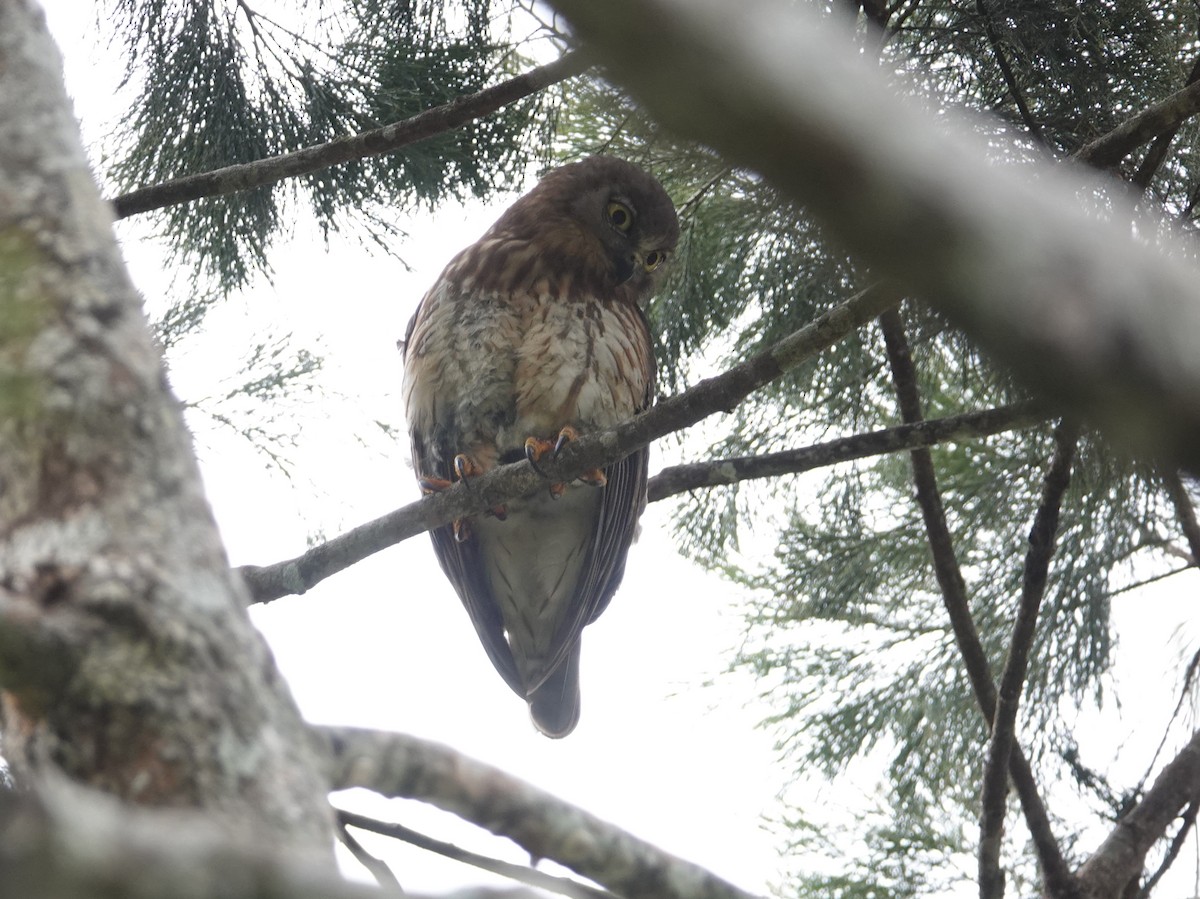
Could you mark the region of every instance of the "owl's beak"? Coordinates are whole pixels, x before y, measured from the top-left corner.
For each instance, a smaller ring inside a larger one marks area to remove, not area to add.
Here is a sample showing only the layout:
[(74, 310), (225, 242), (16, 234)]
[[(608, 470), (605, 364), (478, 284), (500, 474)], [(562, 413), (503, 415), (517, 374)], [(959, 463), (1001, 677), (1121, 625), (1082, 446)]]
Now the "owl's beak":
[(633, 275), (637, 268), (637, 261), (635, 257), (631, 255), (622, 256), (618, 255), (613, 258), (614, 273), (616, 277), (616, 281), (618, 285), (626, 283)]

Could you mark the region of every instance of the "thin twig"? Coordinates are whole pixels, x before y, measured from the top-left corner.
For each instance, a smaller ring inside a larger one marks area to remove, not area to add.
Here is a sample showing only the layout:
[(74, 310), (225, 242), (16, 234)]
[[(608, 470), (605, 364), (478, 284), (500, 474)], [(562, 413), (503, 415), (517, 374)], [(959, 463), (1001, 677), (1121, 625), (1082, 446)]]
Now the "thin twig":
[[(655, 439), (691, 425), (716, 412), (730, 410), (749, 394), (830, 346), (898, 301), (889, 290), (872, 287), (830, 310), (769, 349), (713, 378), (706, 379), (680, 394), (660, 401), (645, 413), (609, 431), (584, 436), (567, 444), (558, 459), (540, 462), (540, 468), (552, 482), (569, 482), (586, 470), (609, 465)], [(313, 548), (299, 557), (265, 567), (245, 566), (239, 569), (255, 602), (263, 602), (303, 592), (325, 578), (373, 554), (421, 532), (485, 511), (519, 496), (544, 488), (547, 480), (524, 461), (498, 467), (469, 482), (426, 497)]]
[(356, 838), (349, 833), (345, 821), (341, 821), (337, 831), (338, 840), (348, 849), (358, 862), (372, 874), (379, 886), (385, 889), (391, 889), (398, 893), (403, 891), (396, 877), (387, 864), (366, 850)]
[[(997, 704), (996, 691), (988, 660), (971, 615), (965, 582), (955, 553), (929, 449), (919, 448), (910, 451), (915, 491), (925, 524), (936, 576), (955, 638), (980, 709), (989, 726), (994, 719)], [(1010, 759), (1010, 771), (1042, 869), (1048, 890), (1055, 896), (1075, 896), (1073, 877), (1063, 857), (1028, 762), (1019, 747), (1014, 747)], [(902, 419), (908, 424), (924, 420), (916, 377), (902, 318), (898, 310), (890, 309), (880, 317)]]
[(798, 474), (848, 461), (944, 443), (973, 439), (1025, 428), (1046, 420), (1047, 414), (1040, 405), (1026, 403), (901, 425), (896, 427), (868, 432), (796, 449), (750, 456), (724, 458), (667, 467), (651, 478), (648, 486), (649, 502), (655, 502), (691, 490), (728, 485), (747, 480), (779, 477), (783, 475)]
[(350, 161), (388, 153), (446, 132), (491, 113), (585, 70), (587, 64), (579, 52), (573, 51), (548, 64), (538, 67), (493, 86), (380, 128), (272, 157), (187, 176), (135, 190), (111, 200), (116, 217), (123, 218), (156, 209), (209, 197), (222, 196), (272, 184), (287, 178), (310, 173)]
[(1029, 537), (1029, 548), (1026, 554), (1021, 594), (1005, 666), (1001, 676), (981, 789), (981, 825), (979, 856), (980, 899), (1002, 899), (1005, 879), (999, 862), (1008, 787), (1008, 773), (1015, 736), (1017, 712), (1028, 668), (1029, 654), (1036, 631), (1036, 622), (1047, 584), (1050, 563), (1057, 541), (1058, 522), (1063, 499), (1068, 485), (1078, 439), (1078, 427), (1062, 421), (1054, 431), (1055, 452), (1044, 480), (1041, 499)]
[(536, 888), (543, 889), (577, 899), (616, 899), (612, 893), (566, 878), (554, 876), (531, 867), (515, 864), (469, 851), (450, 843), (440, 841), (396, 823), (382, 821), (338, 808), (337, 817), (343, 828), (350, 826), (403, 841), (426, 851), (506, 877)]

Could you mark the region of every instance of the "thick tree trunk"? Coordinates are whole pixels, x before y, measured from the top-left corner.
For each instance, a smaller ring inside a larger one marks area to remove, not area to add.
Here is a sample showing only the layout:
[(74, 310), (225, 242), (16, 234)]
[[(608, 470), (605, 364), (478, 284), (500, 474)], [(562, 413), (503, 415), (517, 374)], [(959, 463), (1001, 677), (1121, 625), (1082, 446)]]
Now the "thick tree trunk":
[(0, 711), (4, 754), (19, 782), (31, 785), (55, 773), (140, 805), (204, 809), (228, 824), (248, 826), (278, 843), (329, 852), (332, 832), (324, 788), (299, 715), (263, 641), (246, 618), (244, 588), (230, 572), (205, 497), (187, 433), (114, 240), (109, 212), (92, 181), (62, 84), (59, 59), (39, 10), (31, 0), (0, 1)]

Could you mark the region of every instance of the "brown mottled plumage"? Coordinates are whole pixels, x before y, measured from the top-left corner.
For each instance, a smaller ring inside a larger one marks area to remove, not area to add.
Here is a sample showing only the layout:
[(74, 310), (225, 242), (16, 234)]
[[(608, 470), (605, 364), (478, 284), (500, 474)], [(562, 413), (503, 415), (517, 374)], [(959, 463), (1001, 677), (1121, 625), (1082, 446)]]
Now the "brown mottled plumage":
[[(650, 337), (642, 309), (679, 237), (674, 206), (657, 181), (636, 166), (611, 157), (594, 157), (551, 171), (474, 243), (453, 259), (418, 307), (405, 339), (405, 401), (415, 469), (425, 483), (453, 480), (456, 456), (465, 469), (478, 472), (525, 457), (526, 438), (554, 441), (566, 427), (585, 433), (609, 428), (646, 409), (654, 395), (654, 364)], [(578, 673), (581, 629), (603, 611), (618, 586), (645, 499), (648, 453), (644, 449), (605, 469), (602, 488), (574, 482), (556, 500), (549, 490), (509, 503), (503, 515), (480, 516), (456, 530), (448, 526), (431, 532), (438, 560), (463, 602), (490, 659), (512, 689), (528, 701), (535, 726), (548, 736), (563, 737), (575, 727), (579, 713)]]

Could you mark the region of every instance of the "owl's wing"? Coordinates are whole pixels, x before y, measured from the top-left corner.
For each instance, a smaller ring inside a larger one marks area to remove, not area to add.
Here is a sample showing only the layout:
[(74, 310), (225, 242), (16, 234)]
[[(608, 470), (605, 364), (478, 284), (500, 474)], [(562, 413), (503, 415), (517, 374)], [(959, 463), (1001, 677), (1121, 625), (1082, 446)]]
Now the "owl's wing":
[[(436, 360), (424, 354), (432, 320), (443, 314), (453, 314), (453, 305), (443, 305), (445, 283), (440, 280), (423, 298), (407, 327), (403, 347), (406, 376), (405, 406), (409, 419), (412, 462), (417, 475), (451, 479), (451, 461), (460, 450), (438, 417), (428, 408), (425, 414), (414, 414), (414, 406), (420, 406), (422, 401), (436, 403), (436, 399), (428, 399), (428, 391), (414, 390), (415, 383), (438, 384), (443, 375)], [(456, 541), (451, 524), (430, 530), (430, 536), (440, 566), (464, 605), (478, 636), (494, 666), (513, 690), (523, 697), (525, 692), (506, 639), (500, 610), (492, 595), (477, 540)]]
[[(499, 607), (493, 598), (480, 552), (478, 540), (469, 539), (463, 542), (456, 541), (451, 524), (430, 530), (430, 534), (436, 556), (443, 571), (463, 603), (479, 638), (494, 666), (511, 688), (520, 696), (525, 697), (525, 690), (504, 633), (504, 627)], [(427, 445), (425, 435), (412, 434), (412, 452), (414, 464), (422, 474), (438, 472), (437, 458), (453, 457), (454, 449), (446, 446), (438, 451)]]

